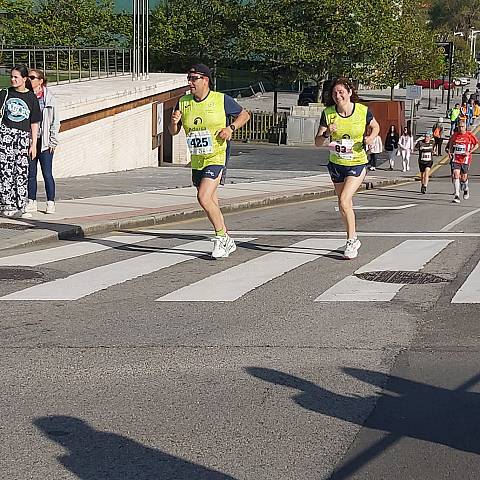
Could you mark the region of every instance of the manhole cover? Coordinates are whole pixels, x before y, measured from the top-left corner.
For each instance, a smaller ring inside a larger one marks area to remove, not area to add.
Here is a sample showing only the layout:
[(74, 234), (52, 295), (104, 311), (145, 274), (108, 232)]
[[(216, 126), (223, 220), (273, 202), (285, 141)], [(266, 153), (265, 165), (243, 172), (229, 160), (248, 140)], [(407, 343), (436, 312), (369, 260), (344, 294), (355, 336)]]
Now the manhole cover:
[(43, 278), (44, 274), (41, 272), (36, 270), (30, 269), (11, 267), (13, 268), (8, 268), (2, 267), (4, 268), (0, 268), (0, 280), (26, 280)]
[(448, 280), (433, 274), (427, 273), (407, 271), (373, 271), (363, 273), (355, 274), (355, 276), (361, 279), (376, 282), (399, 284), (418, 284), (437, 283), (448, 282)]
[(35, 228), (29, 225), (16, 224), (12, 223), (0, 223), (0, 229), (19, 230), (25, 230), (33, 228)]

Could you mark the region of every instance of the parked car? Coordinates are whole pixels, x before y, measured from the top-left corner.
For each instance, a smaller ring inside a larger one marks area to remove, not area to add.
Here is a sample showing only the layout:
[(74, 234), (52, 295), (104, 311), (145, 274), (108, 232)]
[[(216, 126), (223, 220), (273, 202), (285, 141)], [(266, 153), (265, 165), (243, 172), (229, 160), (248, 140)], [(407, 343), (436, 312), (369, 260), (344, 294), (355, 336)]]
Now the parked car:
[[(312, 85), (308, 86), (305, 86), (300, 93), (297, 103), (300, 106), (308, 106), (309, 103), (316, 103), (319, 89), (319, 85)], [(325, 79), (322, 84), (320, 102), (324, 104), (327, 103), (328, 98), (330, 89), (332, 84), (332, 79)]]
[(299, 95), (298, 101), (297, 102), (298, 106), (308, 106), (309, 103), (314, 103), (317, 101), (318, 89), (319, 89), (318, 85), (313, 85), (309, 86), (305, 86), (302, 90)]
[(439, 89), (443, 86), (444, 89), (447, 90), (451, 88), (454, 88), (454, 82), (448, 82), (448, 80), (437, 79), (434, 79), (430, 80), (419, 80), (415, 81), (415, 85), (423, 86), (421, 87), (427, 89), (431, 87), (433, 89)]

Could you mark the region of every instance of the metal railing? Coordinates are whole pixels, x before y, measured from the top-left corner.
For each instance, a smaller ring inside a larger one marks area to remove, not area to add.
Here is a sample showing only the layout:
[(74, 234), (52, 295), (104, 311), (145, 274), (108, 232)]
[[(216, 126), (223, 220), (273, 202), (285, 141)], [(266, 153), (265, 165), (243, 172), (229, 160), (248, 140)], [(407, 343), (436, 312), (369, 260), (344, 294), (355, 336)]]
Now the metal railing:
[(74, 82), (123, 75), (130, 75), (132, 71), (132, 55), (130, 49), (106, 48), (83, 48), (63, 47), (33, 48), (4, 48), (0, 50), (0, 74), (9, 75), (10, 68), (15, 65), (23, 64), (30, 68), (37, 68), (44, 71), (50, 83), (57, 83)]
[(288, 112), (282, 112), (274, 113), (270, 112), (250, 112), (250, 120), (241, 128), (234, 131), (232, 137), (233, 140), (240, 140), (261, 141), (280, 144), (286, 142), (286, 135)]

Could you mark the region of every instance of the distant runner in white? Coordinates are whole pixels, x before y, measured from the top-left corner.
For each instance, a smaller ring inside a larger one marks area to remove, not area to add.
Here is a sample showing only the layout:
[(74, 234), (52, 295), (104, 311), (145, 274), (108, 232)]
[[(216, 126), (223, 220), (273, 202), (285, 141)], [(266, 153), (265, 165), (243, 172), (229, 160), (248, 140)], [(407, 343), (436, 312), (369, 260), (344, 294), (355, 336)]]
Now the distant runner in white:
[[(368, 161), (365, 146), (372, 144), (374, 139), (379, 133), (379, 125), (368, 108), (358, 102), (358, 97), (350, 80), (343, 78), (339, 78), (332, 83), (327, 102), (327, 106), (322, 113), (319, 128), (315, 138), (315, 146), (322, 146), (328, 137), (330, 141), (329, 145), (330, 153), (328, 168), (338, 199), (339, 208), (346, 228), (347, 240), (344, 251), (344, 258), (353, 259), (357, 257), (361, 242), (357, 237), (355, 217), (353, 206), (353, 196), (361, 185), (366, 175)], [(369, 133), (365, 135), (367, 128)]]

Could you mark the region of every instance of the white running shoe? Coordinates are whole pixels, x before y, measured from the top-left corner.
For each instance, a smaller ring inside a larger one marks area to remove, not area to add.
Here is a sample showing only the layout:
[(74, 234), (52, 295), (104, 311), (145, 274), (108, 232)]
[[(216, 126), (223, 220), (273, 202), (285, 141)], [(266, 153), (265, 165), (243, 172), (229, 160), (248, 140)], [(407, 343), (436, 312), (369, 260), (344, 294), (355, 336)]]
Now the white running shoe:
[(17, 211), (13, 210), (5, 210), (3, 213), (4, 216), (8, 218), (15, 218), (16, 215), (18, 215)]
[(33, 217), (32, 213), (28, 212), (26, 212), (22, 214), (20, 218), (31, 218)]
[(454, 196), (454, 200), (453, 198), (452, 203), (460, 203), (460, 199), (459, 196)]
[(464, 190), (463, 197), (466, 200), (468, 200), (470, 196), (468, 188), (467, 190)]
[(357, 257), (358, 255), (358, 250), (361, 246), (361, 244), (360, 239), (356, 238), (354, 239), (349, 239), (347, 240), (344, 252), (344, 258), (347, 259), (353, 259)]
[(226, 258), (232, 253), (236, 250), (236, 245), (233, 239), (228, 235), (223, 236), (216, 236), (211, 239), (214, 243), (213, 249), (211, 255), (214, 258)]
[(38, 201), (29, 199), (27, 205), (25, 209), (25, 212), (37, 212), (37, 202)]
[(55, 202), (53, 201), (47, 201), (46, 204), (46, 214), (51, 214), (55, 213)]

